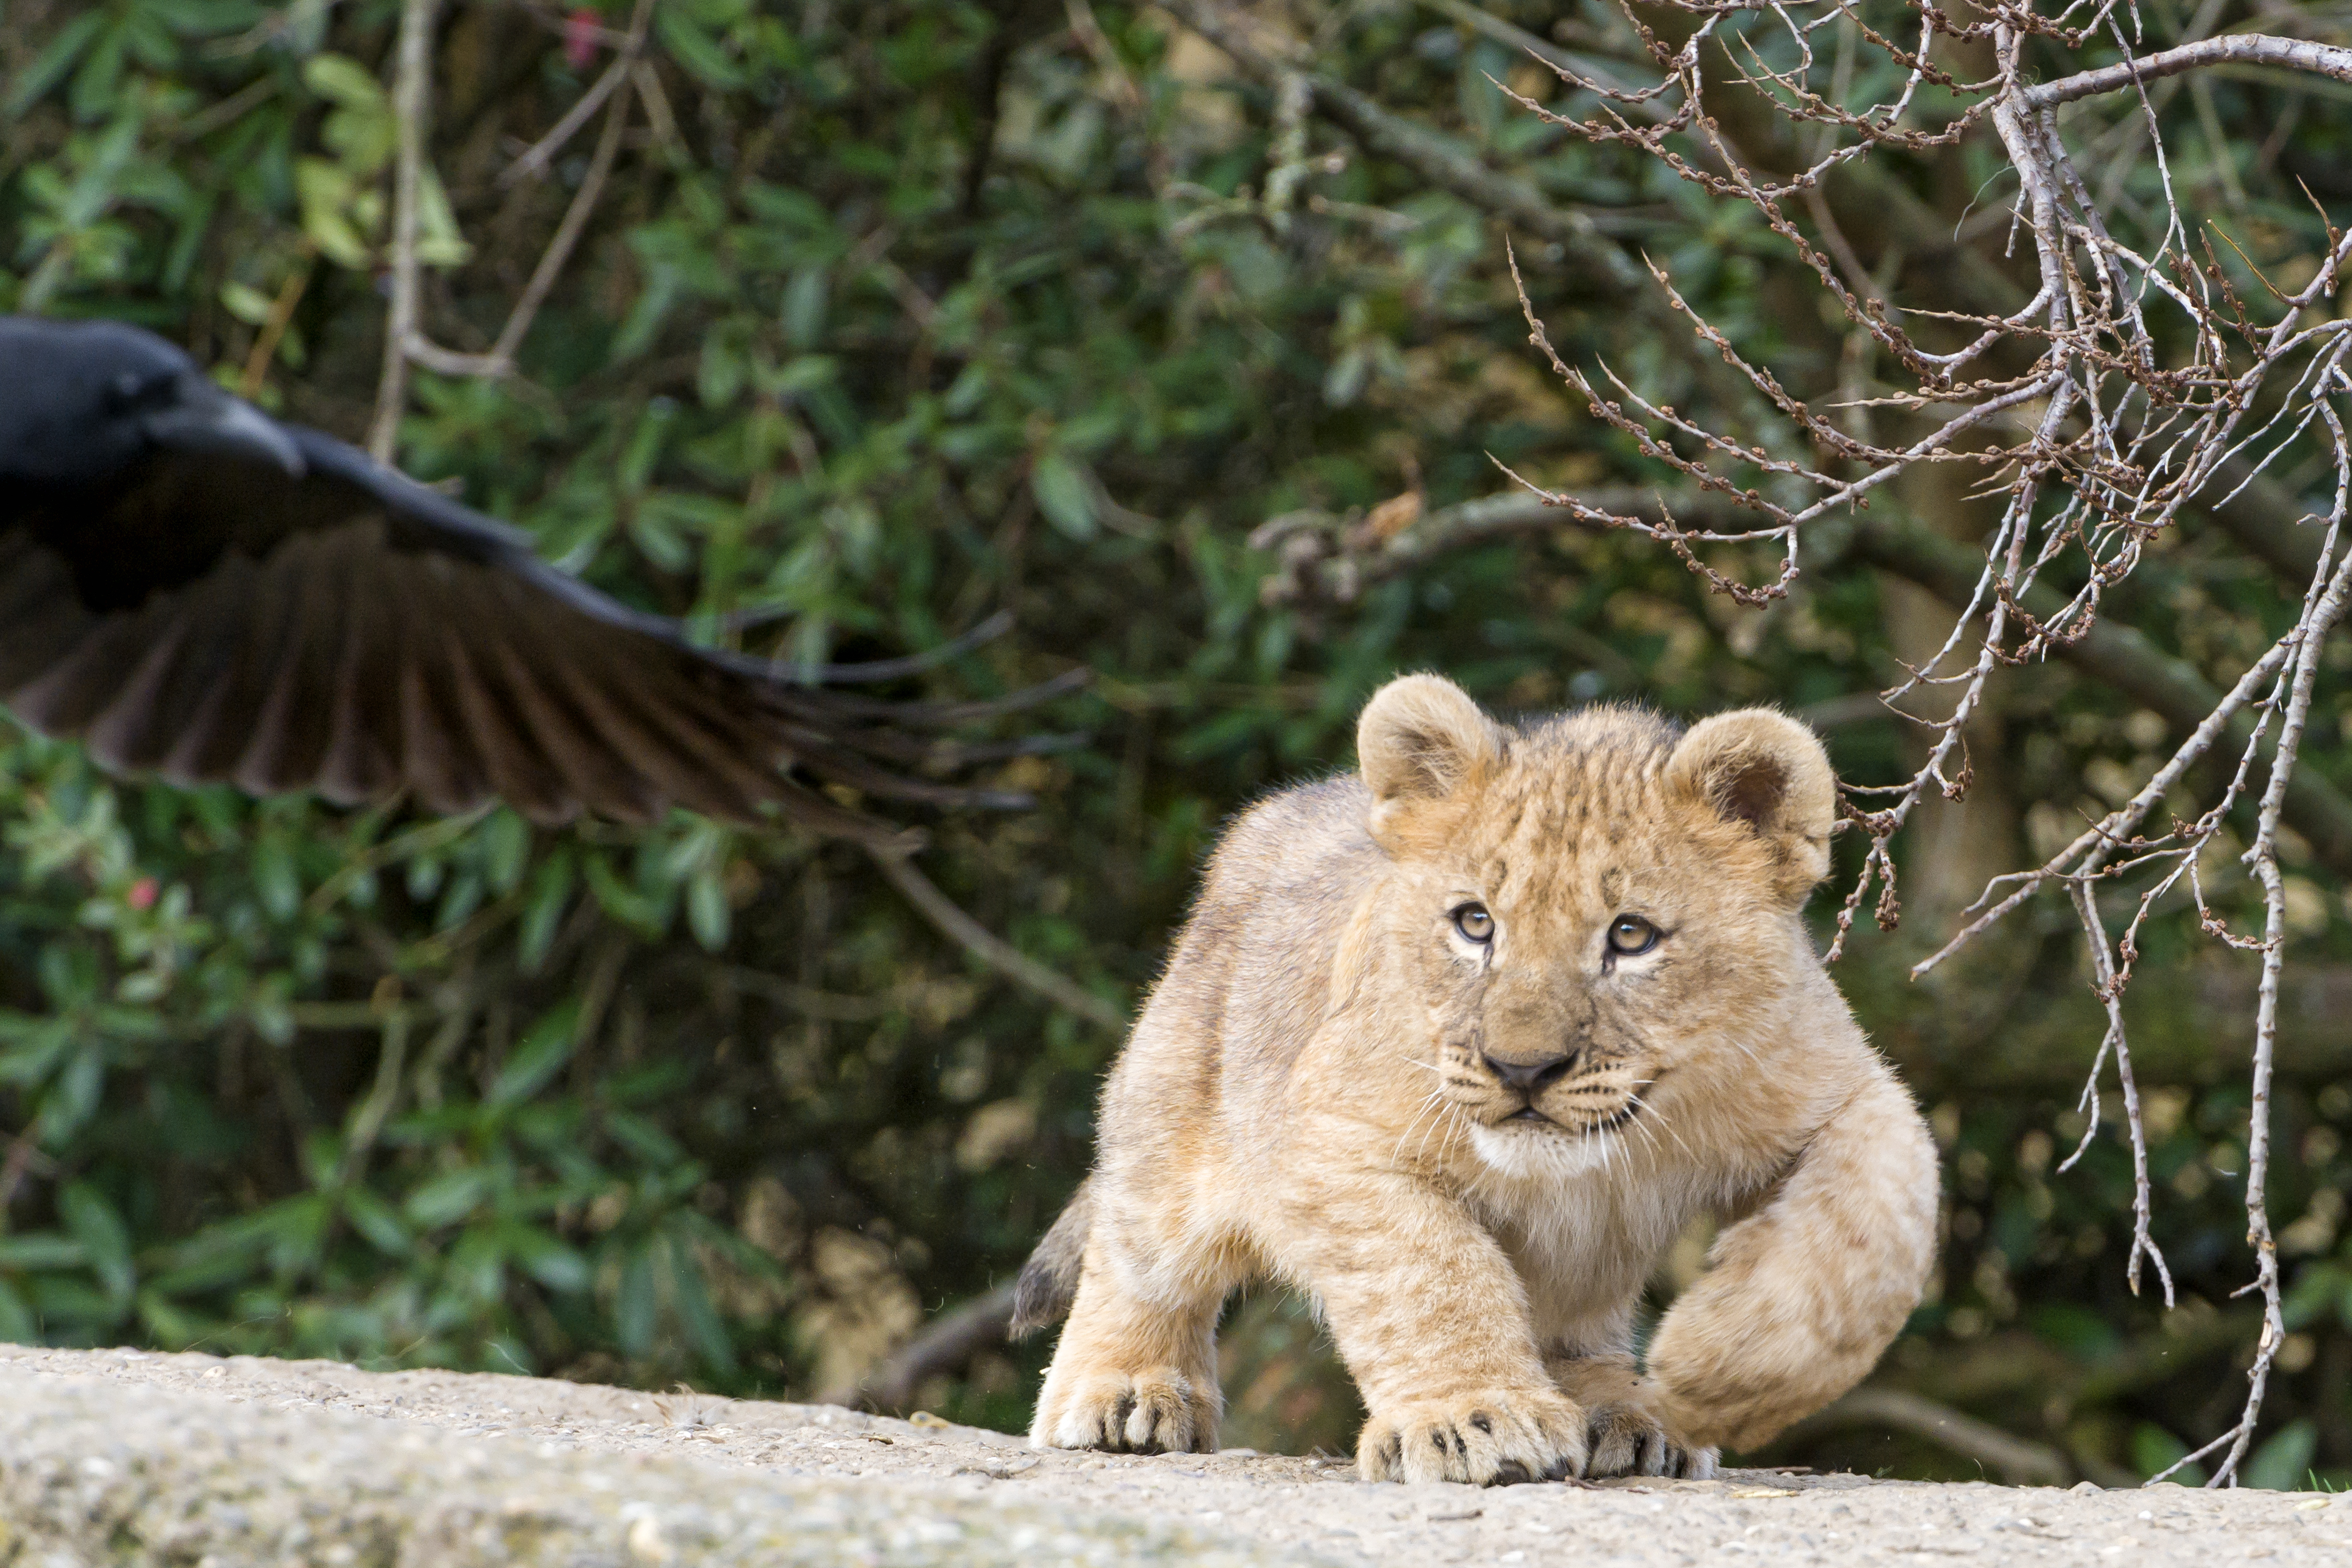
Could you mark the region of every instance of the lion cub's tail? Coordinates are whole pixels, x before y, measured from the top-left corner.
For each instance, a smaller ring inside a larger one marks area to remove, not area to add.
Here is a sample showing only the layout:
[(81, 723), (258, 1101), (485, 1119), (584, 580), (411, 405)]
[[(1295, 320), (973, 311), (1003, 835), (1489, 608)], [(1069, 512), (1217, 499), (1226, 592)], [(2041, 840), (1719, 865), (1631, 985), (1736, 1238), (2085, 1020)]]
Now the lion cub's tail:
[(1078, 1282), (1084, 1253), (1093, 1218), (1091, 1176), (1079, 1188), (1024, 1264), (1016, 1284), (1010, 1333), (1015, 1338), (1023, 1338), (1064, 1318), (1070, 1309)]

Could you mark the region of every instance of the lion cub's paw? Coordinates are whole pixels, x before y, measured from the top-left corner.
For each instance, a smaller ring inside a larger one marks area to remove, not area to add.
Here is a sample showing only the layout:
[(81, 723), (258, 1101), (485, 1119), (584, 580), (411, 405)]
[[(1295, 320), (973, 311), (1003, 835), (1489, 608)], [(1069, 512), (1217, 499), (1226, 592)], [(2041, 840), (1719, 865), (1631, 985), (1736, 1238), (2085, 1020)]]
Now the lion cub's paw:
[(1146, 1454), (1213, 1450), (1218, 1411), (1212, 1399), (1197, 1392), (1190, 1379), (1174, 1367), (1158, 1367), (1133, 1374), (1105, 1374), (1076, 1380), (1040, 1414), (1033, 1428), (1033, 1442), (1039, 1446)]
[(1653, 1412), (1640, 1403), (1612, 1403), (1589, 1409), (1587, 1428), (1588, 1459), (1583, 1474), (1595, 1478), (1635, 1475), (1701, 1479), (1714, 1477), (1719, 1451), (1712, 1448), (1693, 1448), (1682, 1442)]
[(1496, 1390), (1444, 1400), (1409, 1401), (1384, 1406), (1369, 1418), (1359, 1439), (1358, 1470), (1366, 1481), (1449, 1481), (1487, 1485), (1556, 1479), (1583, 1472), (1585, 1415), (1578, 1406), (1551, 1390), (1512, 1392)]

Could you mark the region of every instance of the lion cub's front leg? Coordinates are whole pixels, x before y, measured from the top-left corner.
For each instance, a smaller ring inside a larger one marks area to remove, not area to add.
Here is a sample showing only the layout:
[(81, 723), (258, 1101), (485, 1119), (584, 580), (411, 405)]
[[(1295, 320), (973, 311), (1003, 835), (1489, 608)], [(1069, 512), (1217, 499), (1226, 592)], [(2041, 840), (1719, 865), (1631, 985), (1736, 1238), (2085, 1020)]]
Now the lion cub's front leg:
[(1214, 1354), (1214, 1327), (1223, 1291), (1197, 1300), (1156, 1302), (1123, 1282), (1098, 1243), (1089, 1249), (1069, 1317), (1039, 1398), (1030, 1438), (1036, 1447), (1088, 1448), (1135, 1453), (1214, 1452), (1222, 1397)]
[(1882, 1066), (1843, 1108), (1815, 1134), (1783, 1180), (1756, 1212), (1722, 1231), (1710, 1253), (1708, 1271), (1674, 1303), (1648, 1349), (1648, 1366), (1660, 1402), (1677, 1427), (1701, 1441), (1751, 1449), (1849, 1389), (1866, 1375), (1915, 1307), (1934, 1259), (1939, 1172), (1933, 1143), (1910, 1098)]
[(1318, 1297), (1335, 1341), (1366, 1400), (1369, 1416), (1359, 1440), (1358, 1469), (1363, 1479), (1491, 1484), (1559, 1479), (1583, 1470), (1585, 1413), (1553, 1384), (1536, 1352), (1524, 1286), (1502, 1249), (1460, 1205), (1408, 1179), (1382, 1174), (1311, 1186), (1290, 1204), (1287, 1270)]

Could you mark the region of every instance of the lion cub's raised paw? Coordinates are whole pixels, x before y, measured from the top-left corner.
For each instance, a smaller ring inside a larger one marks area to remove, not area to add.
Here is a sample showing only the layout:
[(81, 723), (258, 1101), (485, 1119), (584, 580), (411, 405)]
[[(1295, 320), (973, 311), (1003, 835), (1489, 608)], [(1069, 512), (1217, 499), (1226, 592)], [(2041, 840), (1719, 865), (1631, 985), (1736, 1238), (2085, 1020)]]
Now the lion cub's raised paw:
[(1212, 1395), (1204, 1396), (1183, 1373), (1173, 1367), (1159, 1367), (1133, 1374), (1102, 1374), (1073, 1379), (1066, 1388), (1051, 1389), (1033, 1427), (1032, 1442), (1037, 1446), (1143, 1454), (1213, 1451), (1218, 1412)]
[(1365, 1481), (1451, 1482), (1489, 1485), (1558, 1479), (1583, 1472), (1586, 1416), (1577, 1405), (1550, 1390), (1517, 1392), (1489, 1390), (1443, 1400), (1402, 1401), (1382, 1406), (1369, 1417), (1359, 1438), (1358, 1470)]

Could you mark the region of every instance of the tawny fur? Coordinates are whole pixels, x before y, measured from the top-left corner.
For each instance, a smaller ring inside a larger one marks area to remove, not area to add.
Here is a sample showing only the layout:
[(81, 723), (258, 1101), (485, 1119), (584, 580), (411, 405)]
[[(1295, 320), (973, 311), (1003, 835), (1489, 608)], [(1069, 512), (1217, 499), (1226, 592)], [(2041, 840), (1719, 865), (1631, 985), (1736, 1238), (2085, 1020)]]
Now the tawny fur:
[[(1038, 1446), (1209, 1450), (1221, 1410), (1213, 1329), (1226, 1294), (1255, 1276), (1284, 1280), (1315, 1301), (1367, 1401), (1358, 1463), (1366, 1479), (1488, 1482), (1577, 1473), (1709, 1473), (1719, 1445), (1751, 1448), (1864, 1376), (1917, 1301), (1930, 1264), (1937, 1188), (1932, 1145), (1910, 1099), (1864, 1039), (1817, 957), (1800, 911), (1827, 866), (1835, 785), (1811, 732), (1766, 709), (1718, 716), (1685, 733), (1645, 712), (1597, 707), (1518, 730), (1494, 723), (1453, 685), (1425, 674), (1393, 681), (1368, 705), (1359, 732), (1361, 773), (1280, 793), (1245, 814), (1217, 850), (1194, 913), (1104, 1092), (1097, 1171), (1024, 1281), (1025, 1316), (1043, 1317), (1076, 1291), (1032, 1428)], [(1706, 1274), (1674, 1303), (1636, 1369), (1632, 1333), (1635, 1300), (1678, 1236), (1706, 1213), (1723, 1221)], [(1611, 924), (1631, 914), (1661, 934), (1646, 954), (1612, 950)], [(1491, 938), (1472, 941), (1455, 917), (1473, 904), (1492, 914)], [(1557, 1075), (1522, 1091), (1504, 1078), (1547, 1062)]]

